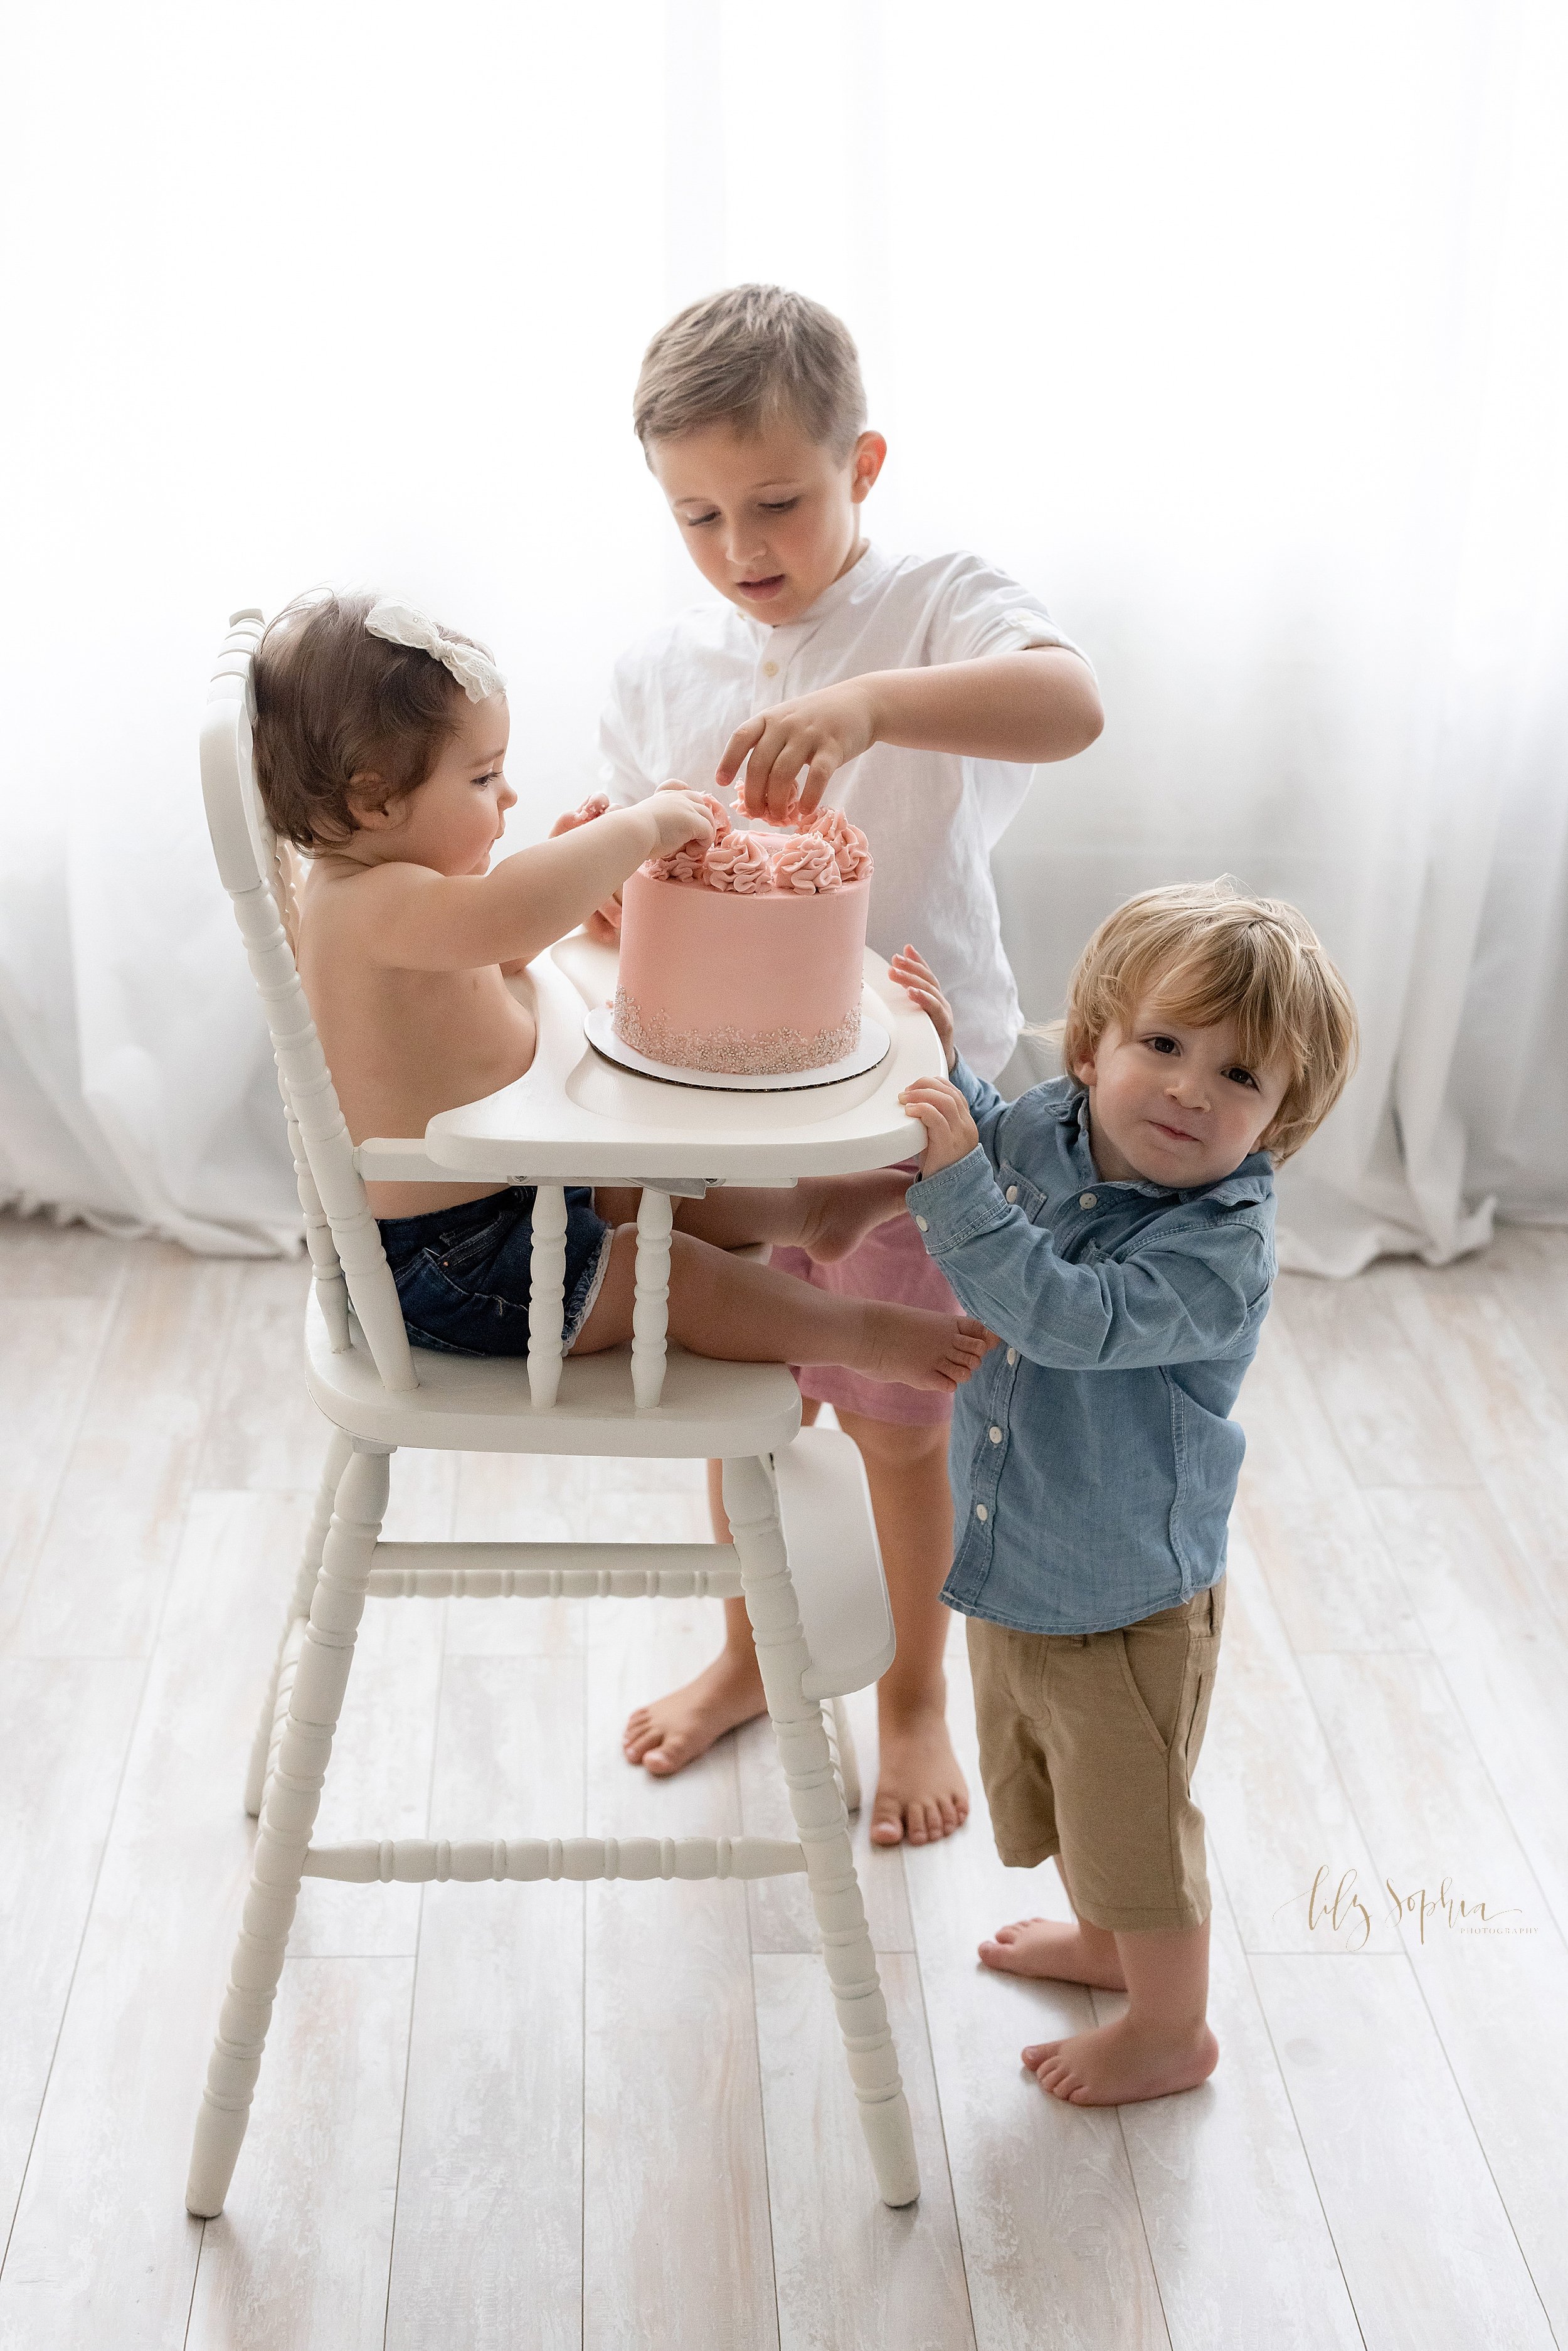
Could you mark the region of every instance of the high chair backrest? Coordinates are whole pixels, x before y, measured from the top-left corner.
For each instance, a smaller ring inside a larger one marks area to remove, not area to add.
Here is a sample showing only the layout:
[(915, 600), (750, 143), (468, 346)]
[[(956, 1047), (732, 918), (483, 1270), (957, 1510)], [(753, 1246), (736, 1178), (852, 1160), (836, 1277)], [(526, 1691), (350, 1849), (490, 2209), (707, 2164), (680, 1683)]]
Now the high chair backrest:
[(205, 812), (220, 876), (233, 904), (268, 1024), (288, 1128), (317, 1293), (335, 1353), (351, 1345), (350, 1308), (385, 1388), (406, 1392), (418, 1384), (398, 1296), (302, 986), (285, 924), (286, 891), (275, 838), (256, 788), (252, 760), (253, 664), (264, 621), (259, 611), (235, 612), (212, 681), (201, 734), (201, 768)]

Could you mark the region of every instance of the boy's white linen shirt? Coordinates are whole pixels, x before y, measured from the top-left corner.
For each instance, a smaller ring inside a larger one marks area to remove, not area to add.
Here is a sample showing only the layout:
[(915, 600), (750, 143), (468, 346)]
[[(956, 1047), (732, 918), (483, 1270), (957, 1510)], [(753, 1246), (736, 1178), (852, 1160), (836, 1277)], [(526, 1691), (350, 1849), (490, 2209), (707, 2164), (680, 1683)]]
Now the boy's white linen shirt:
[[(1037, 646), (1060, 646), (1087, 658), (1055, 625), (1041, 600), (976, 555), (893, 559), (873, 545), (797, 622), (776, 627), (721, 600), (690, 608), (634, 645), (617, 662), (601, 729), (601, 785), (615, 805), (630, 805), (672, 777), (710, 789), (718, 759), (733, 730), (764, 708), (874, 671), (927, 667)], [(929, 959), (954, 1007), (958, 1046), (971, 1069), (994, 1078), (1009, 1057), (1023, 1019), (1003, 947), (988, 854), (1028, 794), (1033, 767), (879, 744), (836, 773), (825, 796), (866, 832), (875, 862), (867, 937), (874, 951), (889, 956), (910, 941)]]

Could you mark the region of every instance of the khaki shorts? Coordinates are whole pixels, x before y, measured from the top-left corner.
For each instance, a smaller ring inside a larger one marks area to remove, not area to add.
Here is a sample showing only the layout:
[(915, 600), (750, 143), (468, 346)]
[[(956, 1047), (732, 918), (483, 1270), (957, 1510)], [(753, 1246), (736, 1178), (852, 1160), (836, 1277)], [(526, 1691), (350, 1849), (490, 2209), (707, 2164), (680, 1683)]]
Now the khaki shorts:
[(1008, 1865), (1029, 1868), (1055, 1855), (1077, 1915), (1106, 1930), (1180, 1929), (1201, 1926), (1210, 1909), (1202, 1815), (1192, 1801), (1189, 1782), (1204, 1737), (1218, 1659), (1225, 1595), (1223, 1579), (1187, 1601), (1123, 1628), (1084, 1635), (1040, 1635), (971, 1618), (967, 1626), (983, 1778), (999, 1855)]

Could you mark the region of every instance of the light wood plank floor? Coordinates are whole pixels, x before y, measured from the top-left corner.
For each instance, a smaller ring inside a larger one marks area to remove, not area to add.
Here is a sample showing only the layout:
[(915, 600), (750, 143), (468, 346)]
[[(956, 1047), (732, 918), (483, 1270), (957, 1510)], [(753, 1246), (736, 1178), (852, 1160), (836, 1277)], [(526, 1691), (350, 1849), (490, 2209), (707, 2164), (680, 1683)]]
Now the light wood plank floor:
[[(1201, 1776), (1217, 1889), (1213, 2011), (1224, 2060), (1202, 2091), (1118, 2113), (1061, 2108), (1020, 2073), (1020, 2044), (1113, 2012), (1113, 2000), (988, 1977), (974, 1942), (1003, 1918), (1064, 1908), (1053, 1873), (1003, 1870), (983, 1816), (938, 1849), (859, 1855), (920, 2142), (924, 2199), (895, 2215), (874, 2201), (800, 1886), (357, 1888), (308, 1884), (229, 2212), (204, 2229), (182, 2207), (189, 2136), (247, 1864), (242, 1766), (324, 1437), (298, 1377), (302, 1265), (220, 1263), (0, 1216), (0, 2345), (6, 2351), (576, 2350), (978, 2351), (1528, 2346), (1568, 2342), (1568, 1234), (1512, 1229), (1485, 1256), (1443, 1272), (1385, 1264), (1348, 1286), (1285, 1280), (1241, 1405), (1250, 1451), (1234, 1534), (1226, 1651)], [(623, 1767), (616, 1740), (626, 1708), (708, 1654), (715, 1606), (386, 1604), (371, 1609), (329, 1785), (323, 1834), (782, 1830), (782, 1792), (763, 1724), (663, 1787)], [(682, 1465), (396, 1459), (390, 1533), (703, 1538), (700, 1471)], [(952, 1649), (953, 1710), (972, 1769), (972, 1716), (960, 1639)], [(875, 1709), (857, 1709), (869, 1780)]]

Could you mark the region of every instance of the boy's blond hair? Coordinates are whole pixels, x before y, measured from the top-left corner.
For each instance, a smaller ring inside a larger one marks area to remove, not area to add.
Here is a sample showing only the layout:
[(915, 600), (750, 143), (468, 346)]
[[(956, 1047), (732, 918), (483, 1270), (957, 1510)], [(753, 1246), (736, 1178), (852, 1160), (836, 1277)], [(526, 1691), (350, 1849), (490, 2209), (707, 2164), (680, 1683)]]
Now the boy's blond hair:
[(1139, 1005), (1155, 1004), (1172, 1017), (1202, 1028), (1234, 1019), (1240, 1061), (1255, 1071), (1282, 1057), (1292, 1072), (1280, 1108), (1257, 1145), (1282, 1163), (1304, 1144), (1333, 1108), (1354, 1066), (1358, 1047), (1356, 1011), (1343, 981), (1305, 918), (1286, 902), (1248, 896), (1227, 876), (1211, 883), (1173, 885), (1142, 893), (1119, 907), (1093, 934), (1072, 975), (1061, 1039), (1063, 1067), (1071, 1076), (1094, 1051), (1109, 1023), (1130, 1021)]
[(798, 293), (771, 285), (744, 284), (709, 296), (684, 308), (653, 337), (644, 355), (634, 394), (633, 426), (644, 448), (721, 422), (747, 435), (786, 416), (798, 423), (810, 440), (843, 460), (865, 426), (866, 406), (856, 347), (843, 322), (822, 306)]

